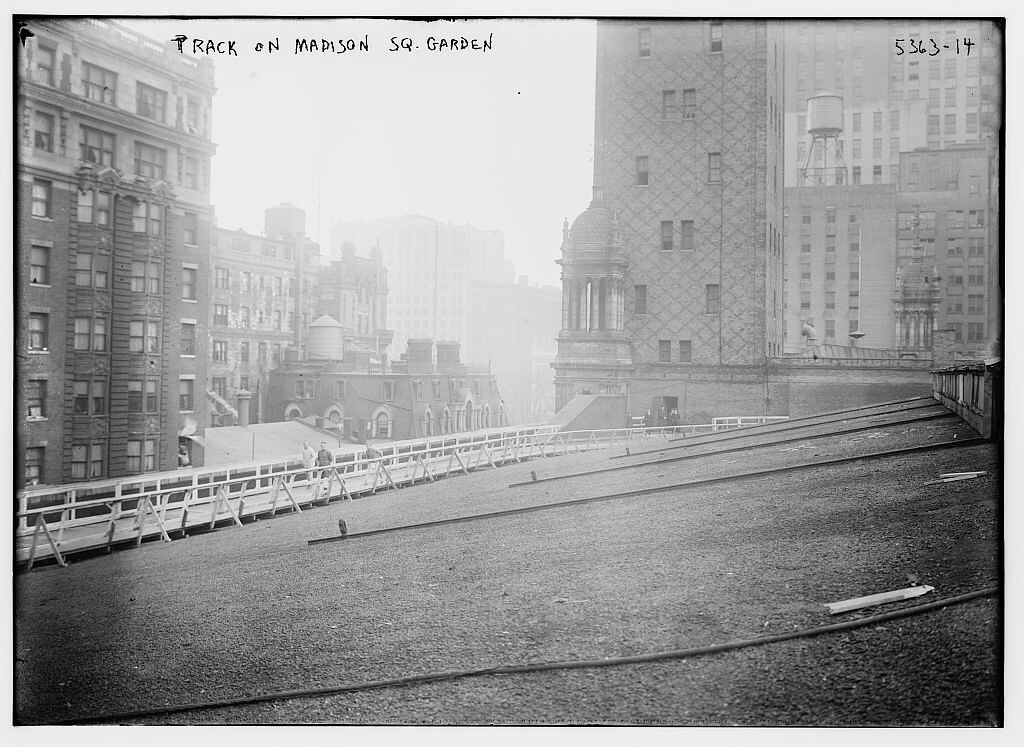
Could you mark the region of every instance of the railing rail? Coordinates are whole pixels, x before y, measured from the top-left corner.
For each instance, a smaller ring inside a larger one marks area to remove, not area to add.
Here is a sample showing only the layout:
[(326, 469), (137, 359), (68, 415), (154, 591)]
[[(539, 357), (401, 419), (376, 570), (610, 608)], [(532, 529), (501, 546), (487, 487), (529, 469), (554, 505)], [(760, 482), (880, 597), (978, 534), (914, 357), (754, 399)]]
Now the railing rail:
[(64, 555), (132, 541), (137, 545), (146, 537), (158, 536), (170, 542), (170, 534), (229, 520), (241, 527), (243, 515), (275, 515), (279, 510), (301, 511), (303, 507), (423, 482), (536, 457), (549, 457), (615, 446), (642, 443), (656, 437), (668, 438), (713, 432), (767, 421), (760, 417), (719, 418), (722, 423), (574, 431), (559, 431), (552, 425), (474, 431), (378, 445), (379, 456), (368, 458), (363, 453), (336, 453), (332, 464), (307, 469), (299, 458), (146, 474), (113, 480), (27, 488), (17, 494), (15, 551), (18, 562), (28, 561), (29, 569), (38, 558), (51, 557), (64, 566)]

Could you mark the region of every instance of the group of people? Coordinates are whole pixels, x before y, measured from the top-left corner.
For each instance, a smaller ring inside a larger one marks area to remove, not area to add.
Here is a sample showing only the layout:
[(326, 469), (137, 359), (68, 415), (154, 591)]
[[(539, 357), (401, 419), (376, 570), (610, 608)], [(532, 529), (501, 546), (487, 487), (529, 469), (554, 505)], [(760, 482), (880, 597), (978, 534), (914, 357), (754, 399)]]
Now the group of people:
[[(673, 407), (667, 415), (663, 406), (656, 419), (649, 409), (642, 418), (642, 423), (643, 427), (649, 427), (665, 425), (670, 426), (675, 426), (680, 424), (680, 416), (677, 409)], [(635, 424), (632, 415), (627, 416), (627, 425), (632, 428)]]
[[(321, 442), (319, 452), (313, 450), (308, 441), (304, 441), (301, 450), (302, 466), (307, 469), (308, 480), (313, 481), (316, 468), (328, 468), (334, 463), (334, 455), (327, 447), (327, 442)], [(365, 459), (376, 459), (382, 456), (381, 452), (375, 449), (371, 443), (367, 441)], [(320, 477), (324, 475), (323, 470)]]

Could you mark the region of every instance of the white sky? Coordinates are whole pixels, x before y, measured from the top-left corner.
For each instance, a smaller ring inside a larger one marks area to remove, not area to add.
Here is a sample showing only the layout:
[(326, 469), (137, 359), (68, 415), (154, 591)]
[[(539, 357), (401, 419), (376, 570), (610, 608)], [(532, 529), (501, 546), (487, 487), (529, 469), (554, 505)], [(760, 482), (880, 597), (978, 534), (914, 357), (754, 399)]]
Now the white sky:
[[(264, 208), (287, 200), (307, 210), (307, 234), (317, 237), (317, 183), (322, 173), (319, 236), (329, 246), (332, 219), (358, 220), (413, 213), (505, 232), (507, 258), (535, 284), (557, 284), (562, 221), (585, 210), (591, 195), (594, 99), (595, 23), (584, 20), (499, 20), (431, 23), (387, 20), (129, 20), (124, 24), (159, 41), (181, 33), (191, 38), (235, 39), (238, 56), (213, 55), (217, 92), (214, 99), (212, 199), (220, 226), (261, 232)], [(294, 38), (359, 38), (368, 33), (370, 52), (294, 54)], [(485, 37), (493, 32), (492, 51), (430, 52), (425, 45), (428, 36)], [(412, 37), (419, 50), (390, 52), (390, 37)], [(277, 37), (282, 48), (272, 54), (254, 52), (255, 43)]]

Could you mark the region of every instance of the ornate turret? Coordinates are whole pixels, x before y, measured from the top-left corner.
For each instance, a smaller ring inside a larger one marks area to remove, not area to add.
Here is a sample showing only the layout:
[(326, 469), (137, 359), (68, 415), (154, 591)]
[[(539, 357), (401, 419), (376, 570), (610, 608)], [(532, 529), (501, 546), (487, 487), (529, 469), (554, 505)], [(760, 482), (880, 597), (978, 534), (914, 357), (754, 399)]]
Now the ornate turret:
[(914, 224), (915, 240), (911, 262), (896, 273), (893, 301), (895, 313), (895, 338), (897, 348), (902, 352), (930, 352), (933, 347), (939, 306), (942, 294), (938, 284), (934, 265), (926, 267), (919, 238), (920, 224), (919, 216), (915, 213)]
[(556, 361), (556, 410), (579, 391), (594, 393), (619, 393), (619, 381), (632, 366), (630, 347), (625, 335), (625, 279), (627, 263), (618, 217), (605, 205), (601, 188), (595, 185), (592, 200), (588, 208), (575, 219), (570, 229), (567, 220), (563, 225), (562, 258), (556, 262), (562, 267), (562, 328), (559, 338), (559, 352)]

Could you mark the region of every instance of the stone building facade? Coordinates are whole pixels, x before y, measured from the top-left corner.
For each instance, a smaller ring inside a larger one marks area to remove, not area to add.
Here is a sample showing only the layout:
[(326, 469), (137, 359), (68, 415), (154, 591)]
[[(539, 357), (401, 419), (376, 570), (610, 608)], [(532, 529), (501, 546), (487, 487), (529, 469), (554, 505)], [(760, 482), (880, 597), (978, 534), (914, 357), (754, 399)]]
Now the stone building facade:
[(33, 21), (33, 36), (17, 47), (17, 217), (16, 278), (18, 298), (16, 403), (19, 419), (18, 482), (56, 484), (176, 468), (180, 444), (190, 450), (193, 465), (203, 464), (198, 437), (208, 420), (205, 386), (210, 272), (208, 257), (213, 218), (209, 194), (210, 161), (215, 149), (210, 137), (214, 80), (211, 62), (179, 54), (173, 41), (160, 44), (104, 19)]
[(782, 38), (779, 23), (760, 21), (598, 22), (597, 45), (594, 200), (562, 235), (563, 320), (556, 363), (556, 409), (580, 392), (628, 394), (632, 412), (671, 406), (686, 378), (746, 377), (755, 383), (769, 356), (781, 354), (783, 333), (782, 252)]
[(211, 404), (210, 425), (233, 425), (237, 417), (238, 392), (251, 393), (250, 423), (266, 421), (269, 373), (289, 355), (303, 358), (306, 352), (305, 329), (316, 317), (316, 305), (323, 268), (318, 245), (305, 237), (305, 213), (295, 206), (284, 204), (267, 209), (265, 235), (250, 234), (241, 230), (217, 229), (215, 245), (212, 250), (209, 331), (209, 377), (204, 397), (208, 396)]
[(369, 439), (396, 440), (448, 434), (507, 425), (508, 419), (495, 377), (483, 369), (461, 363), (459, 342), (438, 341), (436, 363), (433, 359), (434, 342), (428, 339), (409, 340), (408, 351), (403, 358), (384, 367), (368, 366), (365, 357), (356, 355), (347, 360), (314, 357), (300, 361), (288, 361), (271, 372), (270, 403), (266, 418), (269, 422), (305, 417), (337, 438), (357, 442)]
[(358, 256), (353, 242), (344, 242), (340, 249), (340, 258), (332, 260), (329, 265), (322, 268), (316, 305), (317, 315), (328, 315), (340, 323), (345, 331), (345, 344), (348, 349), (367, 351), (377, 363), (385, 361), (394, 333), (388, 327), (388, 272), (382, 264), (380, 249), (371, 247), (368, 257)]

